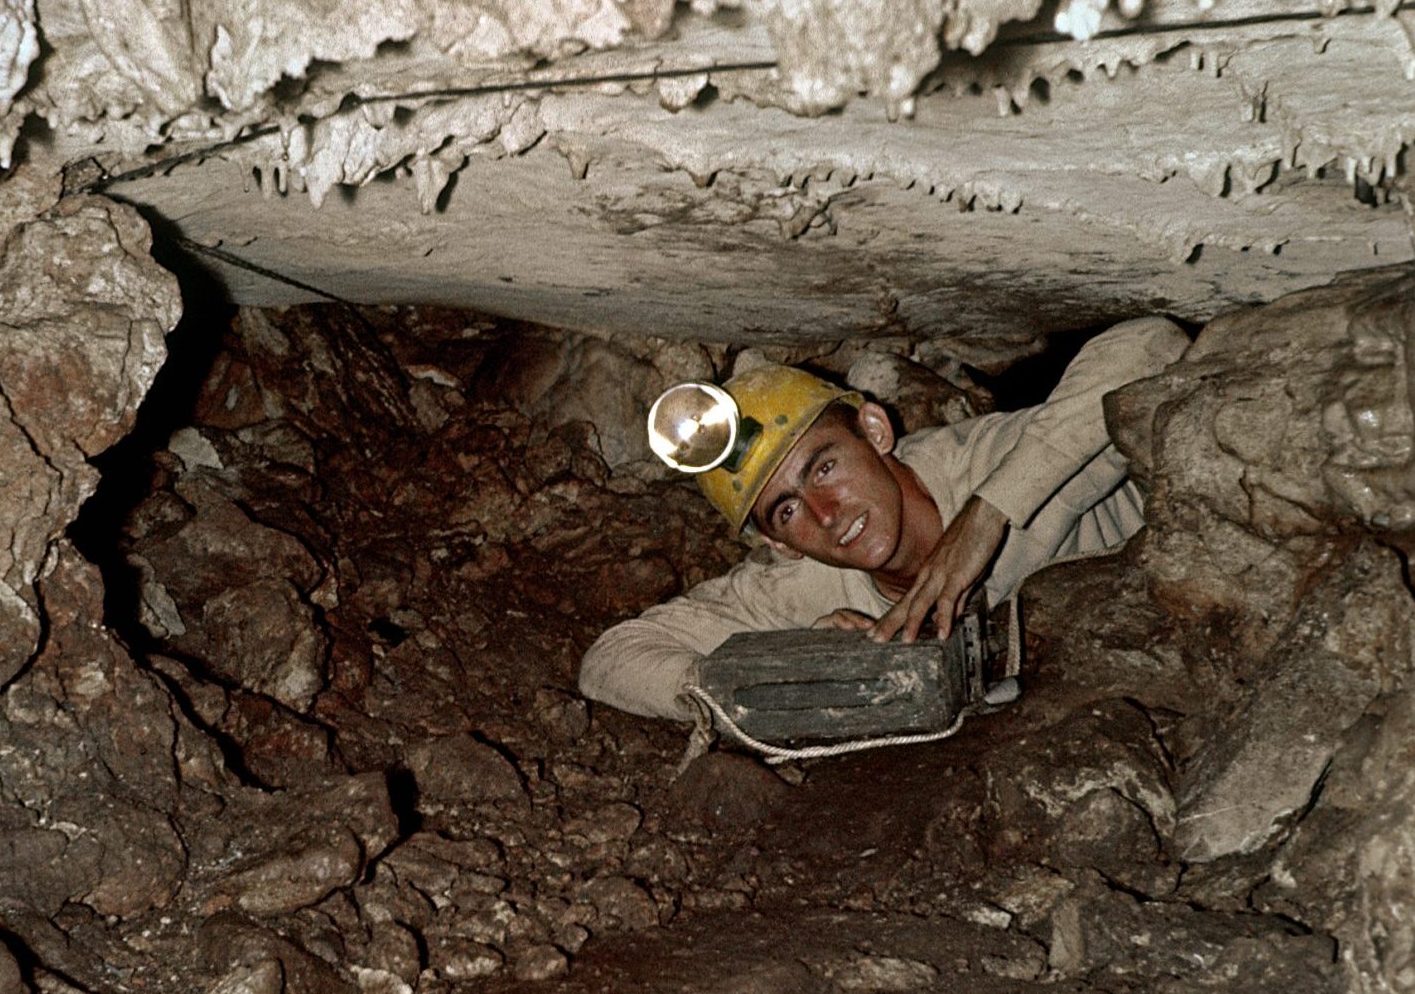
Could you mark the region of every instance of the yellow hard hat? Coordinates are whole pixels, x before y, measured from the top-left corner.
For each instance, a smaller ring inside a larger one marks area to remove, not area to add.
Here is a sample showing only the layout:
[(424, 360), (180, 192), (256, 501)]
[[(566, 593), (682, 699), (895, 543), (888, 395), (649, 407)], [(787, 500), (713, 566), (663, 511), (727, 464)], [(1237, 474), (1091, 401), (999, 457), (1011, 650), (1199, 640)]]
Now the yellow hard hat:
[[(672, 466), (697, 474), (700, 488), (708, 499), (729, 521), (735, 533), (740, 532), (763, 488), (797, 441), (832, 402), (839, 400), (858, 408), (864, 399), (858, 392), (845, 390), (796, 367), (764, 364), (733, 378), (720, 388), (708, 384), (681, 385), (664, 392), (650, 413), (650, 435), (656, 451)], [(706, 435), (712, 435), (711, 449), (719, 449), (719, 438), (726, 444), (706, 468), (685, 464), (699, 458), (695, 452), (687, 458), (688, 448)], [(731, 413), (731, 429), (721, 428), (720, 395), (725, 391), (737, 410)], [(667, 430), (667, 423), (676, 416), (671, 411), (685, 411), (691, 406), (696, 414), (677, 414), (677, 423), (688, 429)], [(696, 388), (696, 394), (684, 396), (683, 388)]]

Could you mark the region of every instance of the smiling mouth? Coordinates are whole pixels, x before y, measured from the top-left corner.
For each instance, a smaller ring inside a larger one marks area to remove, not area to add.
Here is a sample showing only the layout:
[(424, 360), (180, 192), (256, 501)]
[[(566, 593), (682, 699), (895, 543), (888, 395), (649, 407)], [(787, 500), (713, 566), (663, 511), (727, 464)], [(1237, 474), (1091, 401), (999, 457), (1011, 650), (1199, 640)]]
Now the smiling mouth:
[(856, 518), (838, 541), (838, 546), (843, 547), (848, 545), (854, 541), (863, 531), (868, 517), (867, 511)]

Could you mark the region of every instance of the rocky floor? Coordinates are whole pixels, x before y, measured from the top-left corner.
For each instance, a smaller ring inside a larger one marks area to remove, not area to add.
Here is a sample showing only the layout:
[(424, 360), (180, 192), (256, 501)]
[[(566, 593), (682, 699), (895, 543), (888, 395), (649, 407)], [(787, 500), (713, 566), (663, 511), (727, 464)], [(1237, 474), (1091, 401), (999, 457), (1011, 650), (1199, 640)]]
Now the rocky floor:
[[(1195, 369), (1119, 396), (1114, 412), (1164, 431), (1119, 433), (1153, 495), (1152, 529), (1117, 558), (1056, 567), (1028, 585), (1026, 695), (944, 742), (772, 769), (723, 747), (678, 770), (685, 730), (589, 706), (572, 691), (578, 656), (604, 626), (723, 568), (739, 555), (690, 488), (660, 480), (637, 463), (629, 432), (651, 380), (723, 361), (711, 350), (646, 348), (637, 356), (599, 342), (430, 311), (318, 308), (189, 316), (132, 442), (107, 456), (105, 483), (40, 587), (49, 628), (41, 653), (6, 688), (0, 790), (6, 833), (0, 990), (293, 992), (620, 991), (1382, 991), (1403, 989), (1415, 963), (1408, 922), (1415, 778), (1408, 772), (1412, 611), (1399, 535), (1353, 524), (1285, 481), (1305, 465), (1233, 454), (1256, 432), (1293, 432), (1310, 410), (1331, 421), (1332, 383), (1393, 365), (1342, 366), (1341, 347), (1407, 320), (1398, 306), (1357, 311), (1359, 336), (1330, 319), (1329, 352), (1271, 350), (1266, 362), (1238, 361), (1201, 336)], [(1284, 383), (1289, 406), (1261, 421), (1250, 404), (1269, 376)], [(986, 403), (940, 381), (914, 407)], [(1308, 302), (1306, 313), (1351, 314), (1350, 295)], [(1237, 467), (1195, 455), (1210, 439)], [(1235, 404), (1249, 435), (1224, 434)], [(1235, 341), (1261, 348), (1261, 327)]]

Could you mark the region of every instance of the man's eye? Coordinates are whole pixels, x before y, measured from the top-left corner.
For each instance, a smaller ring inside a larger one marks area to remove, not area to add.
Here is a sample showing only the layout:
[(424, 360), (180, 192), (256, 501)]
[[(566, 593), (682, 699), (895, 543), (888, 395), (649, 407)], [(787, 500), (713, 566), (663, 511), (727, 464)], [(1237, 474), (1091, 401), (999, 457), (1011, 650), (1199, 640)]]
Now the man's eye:
[(789, 503), (782, 505), (777, 514), (779, 526), (784, 526), (788, 523), (794, 512), (794, 504)]
[(817, 478), (822, 478), (829, 474), (833, 468), (834, 464), (834, 459), (823, 462), (818, 469), (817, 474)]

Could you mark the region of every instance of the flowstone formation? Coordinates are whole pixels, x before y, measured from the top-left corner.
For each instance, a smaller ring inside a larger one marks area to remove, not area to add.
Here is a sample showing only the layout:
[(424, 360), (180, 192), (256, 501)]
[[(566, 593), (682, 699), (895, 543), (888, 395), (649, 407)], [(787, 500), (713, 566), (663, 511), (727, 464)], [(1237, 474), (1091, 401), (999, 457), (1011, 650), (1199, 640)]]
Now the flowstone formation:
[(1246, 0), (892, 0), (884, 3), (754, 0), (591, 0), (524, 4), (407, 0), (378, 6), (230, 0), (187, 8), (135, 0), (10, 0), (0, 12), (0, 161), (53, 150), (70, 192), (106, 193), (143, 208), (191, 265), (215, 273), (238, 304), (275, 305), (326, 299), (455, 305), (580, 331), (741, 342), (874, 336), (952, 337), (957, 356), (994, 370), (1041, 349), (1045, 335), (1161, 309), (1199, 323), (1224, 310), (1326, 282), (1333, 274), (1412, 258), (1406, 154), (1415, 128), (1413, 29), (1409, 4)]

